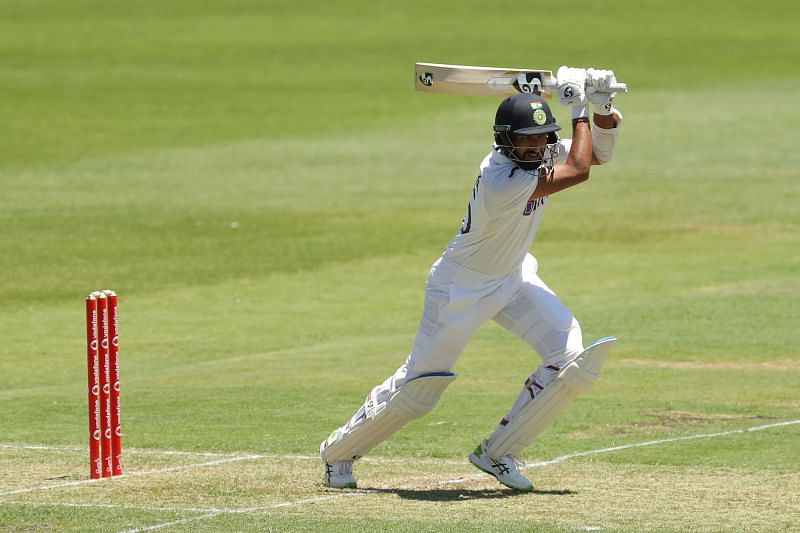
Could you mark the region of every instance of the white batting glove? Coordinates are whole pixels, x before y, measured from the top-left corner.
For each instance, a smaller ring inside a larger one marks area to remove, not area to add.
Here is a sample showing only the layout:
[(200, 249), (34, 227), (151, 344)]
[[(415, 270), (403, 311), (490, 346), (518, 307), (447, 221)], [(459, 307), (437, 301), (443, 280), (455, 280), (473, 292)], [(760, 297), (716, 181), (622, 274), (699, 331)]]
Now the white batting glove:
[(557, 89), (559, 100), (562, 104), (570, 107), (573, 119), (588, 117), (588, 101), (585, 89), (587, 77), (587, 73), (586, 69), (561, 66), (557, 72)]
[(609, 92), (610, 88), (616, 84), (616, 79), (612, 70), (607, 70), (588, 68), (587, 75), (586, 91), (588, 99), (592, 104), (595, 113), (601, 115), (609, 115), (614, 111), (613, 102), (616, 93)]

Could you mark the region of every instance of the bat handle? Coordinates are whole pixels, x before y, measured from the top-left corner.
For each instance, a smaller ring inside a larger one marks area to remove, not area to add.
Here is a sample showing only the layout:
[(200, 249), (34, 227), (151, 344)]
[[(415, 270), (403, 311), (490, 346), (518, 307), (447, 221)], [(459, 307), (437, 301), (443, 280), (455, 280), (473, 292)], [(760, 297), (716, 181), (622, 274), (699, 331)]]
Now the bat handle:
[[(601, 92), (608, 93), (616, 92), (623, 93), (627, 93), (628, 89), (627, 84), (618, 82), (612, 85), (606, 90)], [(556, 78), (553, 77), (545, 82), (545, 89), (555, 92), (558, 83)]]
[(618, 92), (623, 93), (627, 93), (628, 89), (627, 84), (623, 83), (614, 83), (607, 89), (600, 91), (596, 91), (599, 93), (616, 93)]
[(628, 89), (627, 84), (623, 83), (616, 83), (611, 86), (609, 92), (616, 92), (627, 93)]

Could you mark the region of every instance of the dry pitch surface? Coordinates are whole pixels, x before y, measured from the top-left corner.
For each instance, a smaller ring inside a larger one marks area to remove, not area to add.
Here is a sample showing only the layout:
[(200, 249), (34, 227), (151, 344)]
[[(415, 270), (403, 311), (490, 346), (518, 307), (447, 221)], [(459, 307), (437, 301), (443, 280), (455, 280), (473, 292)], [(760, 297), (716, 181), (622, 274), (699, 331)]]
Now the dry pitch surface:
[(756, 433), (796, 432), (800, 419), (719, 432), (707, 432), (574, 453), (527, 464), (527, 473), (535, 479), (537, 491), (524, 495), (502, 488), (489, 476), (476, 472), (465, 460), (431, 459), (366, 458), (357, 465), (361, 489), (342, 491), (327, 489), (320, 482), (320, 462), (315, 455), (226, 454), (135, 449), (128, 451), (126, 477), (96, 482), (86, 479), (83, 447), (55, 447), (15, 445), (0, 445), (4, 467), (0, 492), (0, 530), (25, 531), (59, 529), (134, 531), (168, 530), (173, 531), (233, 529), (269, 530), (368, 529), (372, 520), (395, 530), (547, 530), (583, 531), (620, 530), (736, 530), (765, 531), (796, 530), (800, 516), (800, 478), (795, 473), (747, 468), (612, 464), (594, 460), (610, 454), (624, 454), (638, 448), (660, 448), (669, 453), (681, 453), (681, 446), (708, 440), (727, 439), (731, 445)]

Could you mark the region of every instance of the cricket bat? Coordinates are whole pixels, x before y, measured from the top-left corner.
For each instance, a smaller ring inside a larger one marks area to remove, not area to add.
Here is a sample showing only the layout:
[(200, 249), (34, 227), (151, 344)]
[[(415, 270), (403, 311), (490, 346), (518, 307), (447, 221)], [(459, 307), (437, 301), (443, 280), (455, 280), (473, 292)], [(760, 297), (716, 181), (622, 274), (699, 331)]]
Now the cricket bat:
[[(556, 90), (557, 79), (551, 70), (484, 67), (427, 63), (417, 62), (415, 66), (415, 89), (422, 92), (441, 93), (474, 96), (511, 96), (518, 93), (529, 93), (541, 94), (547, 97), (553, 94)], [(627, 85), (620, 83), (611, 88), (610, 92), (627, 92)]]

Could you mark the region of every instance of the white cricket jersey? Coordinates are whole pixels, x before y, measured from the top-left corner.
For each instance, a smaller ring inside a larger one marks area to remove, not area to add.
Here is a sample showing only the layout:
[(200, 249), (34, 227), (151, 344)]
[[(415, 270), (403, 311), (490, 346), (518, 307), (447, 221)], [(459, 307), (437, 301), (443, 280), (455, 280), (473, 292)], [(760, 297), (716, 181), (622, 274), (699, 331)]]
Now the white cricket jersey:
[[(459, 231), (448, 244), (443, 256), (471, 270), (490, 275), (504, 276), (518, 269), (531, 246), (548, 202), (548, 196), (529, 201), (538, 183), (538, 170), (526, 171), (517, 167), (511, 159), (494, 150), (485, 157), (480, 166), (480, 174), (473, 188), (466, 215)], [(559, 140), (556, 164), (565, 161), (571, 145), (571, 139)]]

